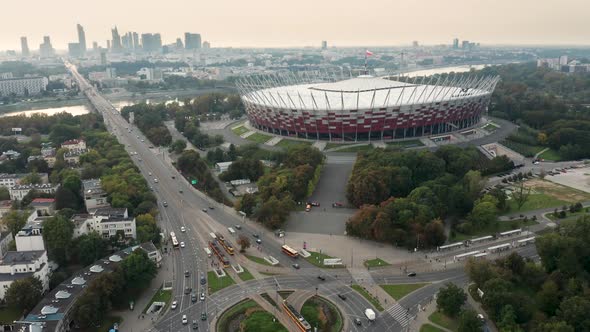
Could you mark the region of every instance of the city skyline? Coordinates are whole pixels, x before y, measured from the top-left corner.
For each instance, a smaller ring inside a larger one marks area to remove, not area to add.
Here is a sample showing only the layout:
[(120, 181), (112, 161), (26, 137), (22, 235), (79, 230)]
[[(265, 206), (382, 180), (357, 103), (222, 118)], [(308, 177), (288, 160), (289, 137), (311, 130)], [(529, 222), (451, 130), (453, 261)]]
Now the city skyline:
[[(478, 41), (485, 45), (588, 45), (590, 29), (584, 15), (590, 8), (590, 4), (582, 0), (574, 0), (566, 6), (556, 6), (529, 0), (516, 2), (504, 0), (484, 4), (466, 0), (452, 0), (441, 3), (431, 0), (419, 4), (381, 0), (372, 1), (371, 6), (342, 6), (341, 2), (329, 0), (320, 3), (304, 0), (288, 10), (269, 0), (259, 0), (246, 3), (231, 3), (227, 0), (206, 4), (186, 3), (181, 0), (172, 0), (162, 4), (147, 4), (136, 1), (119, 2), (108, 0), (98, 3), (90, 3), (75, 16), (62, 8), (75, 8), (73, 0), (57, 0), (51, 3), (38, 3), (33, 13), (24, 3), (11, 3), (4, 6), (10, 14), (0, 22), (0, 49), (20, 50), (20, 37), (27, 36), (30, 45), (39, 45), (43, 36), (49, 35), (56, 49), (65, 50), (69, 42), (77, 41), (76, 24), (84, 25), (87, 43), (98, 42), (99, 46), (106, 47), (106, 40), (110, 39), (110, 29), (117, 25), (120, 32), (131, 31), (161, 33), (163, 44), (172, 43), (186, 32), (198, 33), (217, 47), (285, 47), (321, 46), (321, 40), (327, 40), (330, 46), (356, 46), (371, 45), (382, 46), (409, 45), (416, 39), (421, 45), (450, 44), (454, 38)], [(26, 13), (29, 23), (24, 25), (18, 13)], [(132, 16), (126, 15), (131, 11), (139, 13)]]

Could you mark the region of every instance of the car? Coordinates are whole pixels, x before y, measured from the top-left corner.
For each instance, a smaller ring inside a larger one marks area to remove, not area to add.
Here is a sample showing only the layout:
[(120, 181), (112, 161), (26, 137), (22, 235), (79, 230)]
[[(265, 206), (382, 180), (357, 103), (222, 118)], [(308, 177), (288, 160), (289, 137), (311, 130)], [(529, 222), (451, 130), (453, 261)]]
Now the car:
[(195, 330), (199, 329), (198, 328), (198, 324), (197, 320), (193, 320), (192, 323), (192, 328)]
[(186, 270), (188, 271), (185, 271), (184, 275), (185, 277), (189, 277), (190, 275), (190, 271)]
[(305, 210), (307, 212), (309, 212), (310, 211), (312, 206), (309, 204), (307, 204)]
[(361, 320), (358, 318), (354, 318), (354, 322), (357, 326), (361, 326), (362, 324)]
[(255, 233), (251, 234), (254, 236), (252, 237), (259, 238), (259, 234)]
[(196, 293), (192, 293), (191, 296), (191, 302), (193, 303), (197, 302), (197, 297)]
[(187, 295), (191, 293), (190, 292), (193, 290), (189, 287), (186, 287), (184, 292), (186, 296)]
[(147, 173), (149, 174), (147, 175), (152, 176), (152, 173), (150, 172)]
[(183, 315), (182, 318), (182, 324), (186, 325), (188, 322), (187, 316), (185, 315)]
[(150, 149), (154, 148), (151, 144), (149, 147)]
[(141, 142), (145, 142), (144, 139), (141, 139)]
[(200, 146), (196, 147), (201, 151), (206, 151), (206, 149)]
[(200, 301), (204, 301), (205, 300), (205, 296), (204, 292), (201, 292), (200, 297)]
[(185, 247), (185, 243), (184, 242), (180, 242), (180, 247), (183, 248)]
[(481, 314), (477, 314), (477, 318), (481, 321), (483, 321), (481, 322), (485, 321), (485, 317)]
[(205, 285), (207, 281), (204, 274), (205, 273), (201, 273), (200, 280), (201, 285)]
[(175, 310), (176, 309), (178, 304), (177, 301), (173, 301), (171, 305), (171, 310)]
[(208, 213), (208, 210), (205, 208), (204, 208), (201, 210), (205, 213)]
[(321, 275), (318, 275), (317, 279), (318, 278), (320, 280), (325, 281), (326, 280), (325, 276)]
[(300, 269), (300, 265), (296, 263), (291, 265), (293, 266), (292, 267), (296, 269)]
[(213, 206), (209, 206), (210, 211), (211, 210), (214, 210), (214, 207)]
[(176, 177), (174, 176), (172, 176), (172, 179), (176, 179)]
[(201, 315), (201, 320), (203, 321), (207, 320), (207, 313), (205, 312), (204, 311)]
[(338, 294), (338, 297), (343, 300), (346, 300), (347, 299), (346, 295), (342, 294)]
[(137, 134), (137, 139), (139, 139), (139, 136)]
[(318, 207), (320, 206), (320, 203), (315, 201), (314, 201), (307, 204), (310, 204), (311, 206)]
[(158, 183), (158, 179), (156, 177), (154, 180), (155, 183)]
[(262, 241), (259, 237), (257, 240), (256, 238), (256, 242), (257, 244), (261, 244), (262, 242)]
[(411, 272), (406, 275), (409, 277), (415, 277), (416, 276), (416, 272)]
[(183, 191), (184, 190), (179, 190), (179, 194), (180, 192), (182, 195)]
[(240, 225), (235, 225), (235, 227), (234, 225), (235, 229), (240, 230), (242, 229), (242, 226)]
[(182, 231), (180, 232), (184, 232), (182, 233), (186, 232), (186, 230), (184, 226), (181, 226), (180, 230)]
[(339, 202), (334, 202), (332, 205), (332, 207), (337, 208), (343, 207), (343, 203)]
[(168, 205), (168, 204), (165, 200), (163, 203), (164, 208), (165, 207), (169, 206)]

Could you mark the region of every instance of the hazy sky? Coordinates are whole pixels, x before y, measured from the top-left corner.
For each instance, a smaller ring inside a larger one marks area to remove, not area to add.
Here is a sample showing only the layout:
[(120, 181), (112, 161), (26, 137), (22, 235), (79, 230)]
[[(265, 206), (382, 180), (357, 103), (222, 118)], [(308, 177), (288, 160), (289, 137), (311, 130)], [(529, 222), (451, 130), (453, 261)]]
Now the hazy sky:
[(161, 32), (164, 44), (172, 42), (186, 31), (199, 33), (214, 46), (276, 47), (285, 46), (319, 46), (322, 39), (336, 46), (402, 45), (417, 39), (422, 44), (450, 43), (454, 37), (489, 44), (590, 44), (590, 0), (572, 0), (565, 2), (542, 0), (374, 0), (367, 1), (327, 0), (104, 0), (87, 1), (73, 0), (2, 0), (0, 26), (0, 49), (20, 49), (19, 36), (28, 36), (30, 49), (37, 49), (43, 35), (50, 35), (55, 48), (65, 49), (68, 42), (76, 41), (76, 23), (82, 24), (85, 28), (89, 48), (94, 40), (104, 47), (110, 36), (110, 27), (117, 25), (120, 31)]

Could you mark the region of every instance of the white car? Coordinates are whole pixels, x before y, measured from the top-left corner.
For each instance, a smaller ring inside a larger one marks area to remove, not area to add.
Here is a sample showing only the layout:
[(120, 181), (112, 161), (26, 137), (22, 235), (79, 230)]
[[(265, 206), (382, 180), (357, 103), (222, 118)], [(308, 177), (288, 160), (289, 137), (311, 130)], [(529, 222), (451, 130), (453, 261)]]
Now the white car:
[(152, 173), (150, 172), (148, 172), (149, 176), (152, 176)]
[(182, 233), (183, 231), (183, 234), (186, 230), (184, 226), (183, 225), (180, 229)]
[(171, 305), (171, 310), (175, 310), (177, 307), (177, 301), (173, 301)]
[(185, 315), (183, 315), (182, 318), (182, 324), (185, 324), (185, 326), (188, 322), (187, 316)]
[(185, 247), (185, 243), (184, 242), (180, 242), (180, 247), (183, 248)]

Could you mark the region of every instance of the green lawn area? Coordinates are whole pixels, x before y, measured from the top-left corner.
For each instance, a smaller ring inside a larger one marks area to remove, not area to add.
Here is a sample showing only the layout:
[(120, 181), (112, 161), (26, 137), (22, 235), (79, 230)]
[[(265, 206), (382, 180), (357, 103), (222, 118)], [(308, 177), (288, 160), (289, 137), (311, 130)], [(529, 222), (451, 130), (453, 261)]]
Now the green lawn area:
[(429, 324), (423, 324), (420, 328), (419, 332), (445, 332), (445, 331), (434, 326)]
[(146, 313), (150, 306), (153, 302), (164, 302), (166, 303), (165, 307), (166, 306), (170, 303), (171, 296), (172, 298), (172, 294), (171, 290), (162, 290), (160, 287), (160, 290), (154, 294), (154, 295), (150, 301), (146, 306), (143, 311), (143, 313)]
[(419, 283), (415, 284), (407, 284), (385, 285), (380, 285), (380, 287), (384, 289), (391, 297), (397, 300), (401, 299), (408, 294), (428, 284), (426, 283)]
[(248, 129), (243, 126), (240, 126), (233, 129), (232, 128), (232, 132), (239, 136), (249, 131), (249, 129)]
[(457, 331), (458, 327), (458, 321), (445, 315), (444, 314), (437, 311), (435, 311), (427, 318), (431, 321), (436, 324), (448, 329), (452, 331)]
[(491, 123), (486, 124), (484, 127), (481, 128), (488, 131), (491, 132), (497, 131), (496, 130), (500, 127), (496, 125)]
[(274, 299), (270, 297), (271, 296), (267, 293), (262, 293), (261, 296), (263, 298), (272, 305), (278, 308), (278, 305)]
[(548, 149), (548, 150), (539, 155), (539, 158), (552, 161), (561, 161), (562, 159), (558, 152), (552, 149)]
[(302, 145), (312, 145), (312, 143), (307, 141), (301, 141), (285, 139), (282, 139), (280, 142), (275, 145), (275, 146), (287, 149), (295, 146)]
[(509, 140), (505, 140), (500, 143), (511, 149), (525, 156), (526, 157), (532, 157), (537, 153), (543, 150), (546, 147), (540, 146), (536, 146), (528, 145)]
[(327, 142), (325, 149), (323, 150), (328, 150), (334, 148), (348, 146), (357, 143), (352, 142), (348, 143), (335, 143), (329, 142), (328, 144)]
[(216, 330), (220, 332), (229, 330), (228, 324), (233, 317), (244, 312), (248, 309), (257, 307), (260, 308), (256, 302), (250, 299), (245, 299), (227, 310), (223, 312), (218, 321), (216, 328)]
[(13, 322), (21, 317), (22, 312), (16, 308), (6, 306), (6, 307), (0, 309), (0, 323), (12, 324)]
[(373, 145), (367, 144), (363, 145), (358, 145), (352, 146), (334, 151), (335, 152), (359, 152), (366, 151), (374, 148), (371, 146)]
[(218, 278), (214, 271), (208, 271), (207, 276), (208, 281), (209, 295), (210, 295), (222, 289), (232, 285), (236, 283), (235, 282), (228, 274), (224, 277), (220, 278)]
[(456, 231), (452, 233), (448, 240), (449, 244), (450, 243), (458, 242), (474, 238), (490, 235), (515, 229), (538, 224), (539, 223), (530, 219), (525, 222), (521, 219), (516, 219), (508, 221), (498, 221), (496, 225), (488, 225), (487, 227), (481, 228), (476, 230), (470, 234), (466, 234), (460, 233)]
[(242, 322), (243, 330), (244, 331), (269, 332), (288, 332), (288, 330), (270, 313), (266, 311), (257, 311), (252, 313)]
[(271, 139), (271, 136), (256, 132), (256, 133), (253, 134), (245, 138), (248, 140), (252, 141), (256, 143), (264, 143)]
[(334, 257), (321, 253), (318, 252), (308, 251), (310, 254), (310, 256), (306, 258), (305, 259), (312, 264), (318, 267), (325, 268), (343, 268), (344, 266), (345, 265), (330, 266), (326, 266), (322, 263), (324, 259), (329, 259), (334, 258)]
[(379, 311), (383, 311), (384, 309), (377, 299), (376, 299), (364, 289), (364, 288), (357, 284), (353, 284), (351, 287), (356, 291), (362, 295), (366, 299)]
[(379, 258), (375, 258), (375, 259), (366, 260), (364, 261), (364, 265), (369, 268), (374, 267), (379, 267), (392, 265)]
[(404, 141), (398, 141), (388, 142), (386, 143), (387, 147), (399, 147), (403, 148), (410, 147), (414, 147), (423, 146), (423, 143), (419, 140), (408, 140)]
[(243, 281), (246, 281), (254, 279), (254, 277), (247, 269), (242, 267), (244, 271), (242, 273), (238, 274), (239, 278)]
[[(569, 219), (576, 219), (589, 213), (590, 212), (586, 212), (584, 208), (583, 210), (578, 212), (572, 213), (570, 213), (568, 209), (566, 212), (566, 217), (564, 218), (554, 217), (553, 212), (546, 214), (547, 218), (553, 221), (561, 221)], [(558, 212), (562, 211), (559, 207)]]
[(508, 212), (506, 214), (529, 211), (538, 209), (556, 207), (560, 207), (564, 205), (569, 205), (570, 203), (556, 198), (552, 196), (542, 193), (535, 194), (531, 193), (527, 201), (523, 205), (519, 210), (516, 203), (514, 200), (509, 200), (507, 201), (509, 208)]
[[(301, 314), (312, 327), (317, 326), (319, 331), (336, 332), (340, 332), (343, 324), (342, 318), (338, 309), (330, 302), (318, 297), (312, 297), (304, 303), (301, 310)], [(320, 315), (323, 306), (324, 307), (328, 308), (329, 312), (327, 315), (325, 313)], [(332, 318), (334, 319), (328, 319), (328, 317)]]
[(268, 266), (272, 266), (271, 264), (267, 262), (264, 258), (259, 257), (250, 255), (245, 255), (248, 259), (256, 263)]

